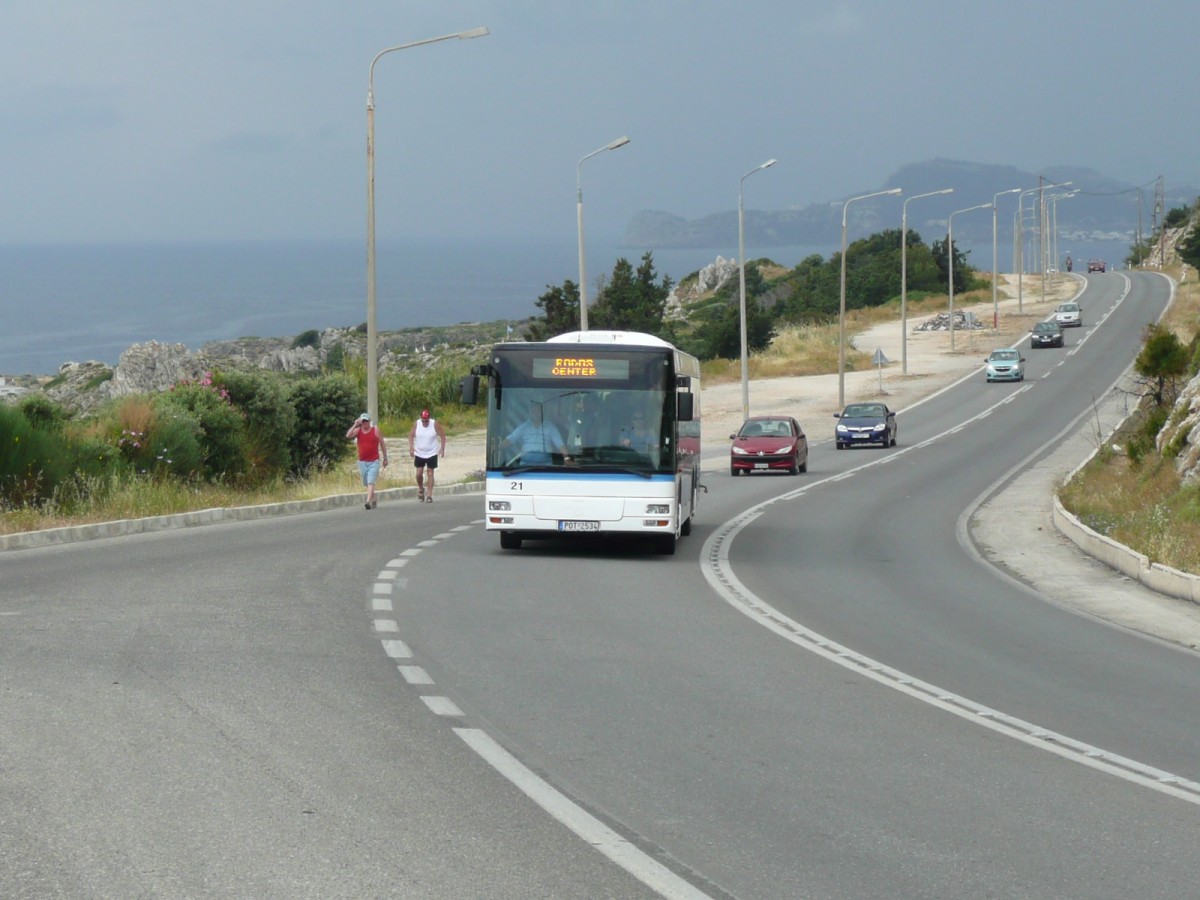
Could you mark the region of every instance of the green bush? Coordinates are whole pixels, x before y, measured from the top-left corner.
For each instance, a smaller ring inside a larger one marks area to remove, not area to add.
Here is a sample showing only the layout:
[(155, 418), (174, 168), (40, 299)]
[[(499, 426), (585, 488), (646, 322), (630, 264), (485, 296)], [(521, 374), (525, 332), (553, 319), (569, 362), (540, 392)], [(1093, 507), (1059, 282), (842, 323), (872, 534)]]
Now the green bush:
[(58, 485), (69, 473), (66, 458), (62, 451), (63, 440), (61, 436), (35, 427), (19, 410), (0, 404), (0, 505), (9, 508), (33, 505), (50, 498)]
[(212, 384), (210, 376), (199, 381), (181, 383), (156, 397), (156, 407), (161, 416), (184, 411), (193, 417), (200, 427), (204, 475), (208, 480), (235, 483), (241, 480), (248, 470), (248, 453), (245, 422), (242, 414), (231, 402), (225, 390)]
[(248, 467), (247, 476), (253, 483), (261, 483), (288, 471), (291, 461), (290, 442), (296, 426), (297, 416), (287, 385), (280, 377), (256, 372), (230, 370), (214, 375), (214, 384), (225, 389), (229, 400), (241, 411), (245, 422), (245, 443)]
[(292, 474), (303, 474), (310, 471), (325, 471), (331, 465), (345, 456), (348, 448), (345, 433), (351, 422), (363, 409), (362, 395), (353, 379), (344, 375), (328, 375), (317, 378), (298, 381), (292, 387), (291, 398), (297, 421), (288, 444)]
[(42, 393), (30, 393), (23, 396), (18, 405), (19, 411), (32, 426), (41, 430), (59, 433), (70, 416), (63, 406), (56, 403)]
[(192, 480), (203, 476), (205, 472), (204, 432), (198, 419), (188, 410), (178, 407), (159, 409), (149, 438), (145, 459), (138, 471), (156, 474), (166, 474), (185, 480)]

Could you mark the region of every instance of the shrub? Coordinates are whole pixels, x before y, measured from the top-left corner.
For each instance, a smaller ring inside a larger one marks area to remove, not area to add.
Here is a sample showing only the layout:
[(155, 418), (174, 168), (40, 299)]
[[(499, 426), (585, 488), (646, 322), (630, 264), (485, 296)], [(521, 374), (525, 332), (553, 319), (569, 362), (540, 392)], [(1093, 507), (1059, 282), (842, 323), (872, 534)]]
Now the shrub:
[(297, 419), (289, 444), (292, 474), (301, 474), (311, 471), (323, 471), (346, 454), (348, 446), (344, 435), (349, 424), (362, 408), (361, 395), (353, 379), (344, 375), (328, 375), (296, 382), (292, 387), (291, 398)]
[(282, 379), (255, 372), (232, 370), (215, 375), (213, 383), (225, 389), (228, 398), (242, 413), (245, 423), (245, 450), (247, 458), (247, 476), (252, 483), (260, 483), (287, 472), (291, 462), (290, 443), (296, 424), (297, 416), (288, 388)]
[(7, 507), (28, 506), (48, 499), (68, 473), (65, 455), (61, 452), (63, 441), (61, 435), (35, 428), (19, 410), (0, 404), (0, 505)]
[(30, 393), (22, 397), (18, 405), (18, 409), (31, 426), (45, 431), (60, 432), (69, 416), (65, 408), (50, 399), (42, 393)]
[(294, 339), (291, 345), (293, 349), (304, 347), (312, 347), (317, 348), (320, 344), (320, 334), (316, 329), (311, 329), (303, 332)]
[(238, 481), (244, 476), (248, 468), (245, 421), (241, 413), (232, 405), (225, 390), (212, 384), (211, 375), (196, 382), (182, 382), (155, 398), (159, 415), (184, 412), (193, 416), (200, 428), (204, 476), (211, 481), (227, 480)]

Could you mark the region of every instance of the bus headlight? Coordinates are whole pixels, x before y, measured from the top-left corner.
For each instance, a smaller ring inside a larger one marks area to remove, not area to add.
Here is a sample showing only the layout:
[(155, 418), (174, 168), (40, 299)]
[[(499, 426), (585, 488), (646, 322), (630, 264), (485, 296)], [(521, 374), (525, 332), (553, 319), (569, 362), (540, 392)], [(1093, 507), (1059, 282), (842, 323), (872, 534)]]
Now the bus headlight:
[(511, 511), (511, 502), (506, 500), (488, 500), (488, 507), (489, 511)]
[(646, 508), (646, 513), (649, 515), (668, 515), (670, 511), (670, 506), (667, 504), (649, 504)]

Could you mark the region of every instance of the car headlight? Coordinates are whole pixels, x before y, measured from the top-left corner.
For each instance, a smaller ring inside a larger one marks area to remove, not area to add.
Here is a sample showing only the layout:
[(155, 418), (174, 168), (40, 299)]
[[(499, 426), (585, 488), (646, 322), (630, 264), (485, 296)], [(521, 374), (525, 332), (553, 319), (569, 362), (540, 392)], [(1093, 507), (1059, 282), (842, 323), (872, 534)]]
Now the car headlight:
[(877, 432), (885, 430), (886, 426), (886, 423), (879, 423), (873, 426), (872, 430)]
[(838, 424), (835, 429), (837, 433), (846, 433), (849, 429), (843, 424)]
[(750, 452), (745, 449), (740, 447), (734, 446), (732, 450), (733, 455), (746, 455)]
[(777, 454), (783, 454), (791, 452), (793, 448), (791, 444), (785, 445), (774, 451), (771, 451)]

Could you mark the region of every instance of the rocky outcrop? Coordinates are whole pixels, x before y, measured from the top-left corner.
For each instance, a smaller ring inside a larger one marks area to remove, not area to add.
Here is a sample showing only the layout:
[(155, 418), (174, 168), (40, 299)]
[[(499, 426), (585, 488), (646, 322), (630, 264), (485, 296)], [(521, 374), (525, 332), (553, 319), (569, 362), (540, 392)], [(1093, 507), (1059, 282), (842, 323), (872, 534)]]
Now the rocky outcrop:
[(1200, 478), (1200, 374), (1189, 382), (1180, 393), (1166, 424), (1157, 435), (1156, 446), (1160, 453), (1169, 448), (1174, 455), (1176, 471), (1185, 484), (1196, 483)]
[(688, 279), (672, 288), (666, 300), (666, 309), (669, 315), (681, 317), (686, 306), (720, 287), (730, 279), (738, 276), (740, 266), (736, 260), (728, 260), (718, 255), (715, 262), (702, 268), (697, 274), (695, 279)]

